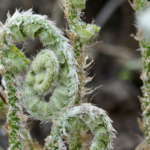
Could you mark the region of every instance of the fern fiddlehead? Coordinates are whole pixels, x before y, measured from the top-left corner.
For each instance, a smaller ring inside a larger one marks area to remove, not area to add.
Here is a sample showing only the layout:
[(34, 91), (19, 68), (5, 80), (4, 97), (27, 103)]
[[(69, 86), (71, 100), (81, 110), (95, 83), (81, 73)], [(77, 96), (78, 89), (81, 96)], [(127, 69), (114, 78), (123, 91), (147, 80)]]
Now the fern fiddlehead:
[[(44, 46), (48, 46), (47, 47), (52, 50), (46, 50), (41, 52), (33, 62), (30, 70), (27, 75), (26, 80), (24, 86), (24, 101), (26, 108), (30, 114), (39, 119), (45, 121), (51, 121), (53, 117), (58, 117), (59, 112), (74, 105), (76, 98), (76, 94), (78, 90), (78, 77), (76, 71), (76, 62), (73, 55), (73, 52), (66, 39), (62, 35), (60, 31), (55, 27), (53, 23), (46, 19), (46, 17), (38, 15), (35, 15), (30, 11), (22, 13), (16, 12), (13, 17), (8, 20), (6, 24), (7, 29), (9, 33), (16, 42), (23, 41), (27, 38), (27, 36), (34, 38), (38, 36), (42, 42)], [(48, 93), (53, 91), (51, 90), (56, 86), (55, 91), (54, 89), (53, 94), (49, 103), (42, 101), (42, 97)], [(19, 38), (18, 36), (19, 33)]]
[[(31, 10), (21, 13), (17, 11), (15, 13), (12, 17), (9, 17), (4, 26), (1, 36), (0, 51), (1, 49), (1, 63), (5, 69), (5, 73), (4, 77), (6, 82), (6, 91), (8, 91), (8, 97), (9, 111), (7, 115), (7, 124), (6, 129), (10, 136), (9, 142), (10, 144), (9, 149), (21, 149), (22, 143), (22, 138), (27, 139), (29, 144), (29, 149), (32, 149), (32, 141), (30, 144), (30, 139), (28, 140), (28, 135), (21, 136), (20, 132), (22, 127), (20, 124), (21, 120), (18, 116), (19, 109), (17, 105), (19, 101), (23, 98), (24, 104), (26, 109), (32, 117), (36, 118), (42, 121), (53, 121), (53, 127), (51, 135), (48, 137), (45, 145), (46, 149), (54, 150), (63, 149), (67, 149), (66, 143), (71, 150), (80, 149), (84, 149), (97, 150), (102, 149), (107, 150), (113, 147), (111, 145), (115, 130), (114, 130), (111, 124), (111, 121), (103, 110), (89, 104), (82, 104), (84, 95), (90, 91), (83, 86), (92, 79), (86, 77), (86, 73), (85, 69), (90, 65), (86, 65), (86, 61), (88, 56), (83, 50), (87, 43), (92, 41), (100, 29), (94, 25), (87, 25), (80, 20), (81, 9), (85, 6), (85, 0), (78, 1), (70, 0), (66, 0), (64, 4), (69, 19), (68, 19), (70, 26), (70, 33), (67, 31), (72, 44), (73, 48), (68, 44), (68, 40), (64, 37), (58, 28), (56, 28), (53, 22), (49, 21), (46, 16), (34, 15)], [(28, 67), (29, 60), (25, 58), (24, 54), (17, 49), (14, 43), (25, 41), (28, 37), (33, 38), (39, 37), (45, 47), (35, 58), (32, 62), (24, 82), (23, 89), (23, 93), (19, 91), (15, 82), (17, 79), (16, 75)], [(43, 97), (50, 93), (51, 93), (50, 102), (46, 103)], [(16, 95), (21, 93), (21, 99)], [(88, 135), (89, 129), (92, 134)], [(92, 140), (92, 135), (95, 138)], [(74, 106), (78, 104), (80, 106)], [(88, 144), (89, 140), (91, 144)]]

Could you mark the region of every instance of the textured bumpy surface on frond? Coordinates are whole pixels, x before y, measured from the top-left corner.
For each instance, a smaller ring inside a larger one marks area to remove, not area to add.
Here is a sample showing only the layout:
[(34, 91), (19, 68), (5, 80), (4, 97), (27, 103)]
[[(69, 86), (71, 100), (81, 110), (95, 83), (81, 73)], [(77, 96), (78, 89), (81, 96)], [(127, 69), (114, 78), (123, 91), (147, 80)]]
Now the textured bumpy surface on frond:
[(107, 150), (111, 148), (112, 148), (112, 140), (115, 136), (114, 133), (115, 131), (112, 126), (111, 123), (112, 122), (108, 116), (107, 116), (105, 111), (97, 107), (87, 103), (72, 108), (65, 113), (54, 123), (51, 134), (46, 140), (47, 141), (47, 148), (51, 150), (57, 149), (66, 150), (66, 148), (65, 144), (67, 144), (70, 150), (83, 150), (87, 149), (94, 150)]
[(141, 63), (143, 68), (143, 72), (142, 73), (141, 78), (143, 81), (143, 85), (142, 89), (144, 97), (140, 99), (143, 111), (143, 116), (144, 116), (143, 120), (144, 132), (145, 136), (148, 146), (147, 148), (150, 149), (150, 72), (150, 65), (149, 61), (150, 55), (150, 35), (149, 37), (150, 29), (150, 21), (149, 23), (150, 17), (150, 11), (148, 7), (148, 3), (147, 0), (134, 0), (134, 2), (132, 5), (134, 9), (136, 12), (138, 27), (138, 31), (136, 39), (138, 40), (140, 45), (142, 58), (141, 59)]
[[(85, 46), (94, 39), (99, 31), (99, 27), (95, 25), (87, 24), (81, 21), (81, 10), (85, 8), (85, 0), (62, 0), (65, 8), (65, 14), (69, 23), (70, 29), (67, 34), (71, 42), (72, 46), (68, 44), (68, 40), (63, 36), (61, 31), (56, 27), (54, 23), (44, 16), (33, 14), (31, 10), (21, 13), (17, 10), (12, 17), (8, 16), (6, 23), (0, 27), (0, 72), (3, 76), (2, 83), (3, 87), (2, 91), (4, 97), (1, 97), (4, 102), (1, 101), (0, 106), (1, 108), (6, 110), (8, 108), (7, 119), (5, 129), (9, 136), (9, 150), (29, 150), (36, 149), (34, 145), (40, 146), (33, 143), (29, 134), (28, 130), (25, 129), (25, 125), (28, 118), (27, 116), (23, 114), (22, 107), (25, 107), (27, 112), (30, 114), (30, 117), (43, 121), (52, 121), (53, 126), (51, 135), (46, 138), (45, 149), (56, 150), (67, 150), (68, 147), (71, 150), (108, 150), (112, 148), (112, 141), (115, 136), (115, 131), (112, 126), (110, 118), (107, 115), (104, 110), (90, 104), (83, 103), (86, 99), (83, 97), (93, 91), (84, 87), (92, 78), (86, 76), (86, 69), (91, 65), (92, 61), (88, 64), (86, 64), (88, 57), (88, 53), (84, 51)], [(38, 36), (44, 47), (35, 57), (31, 63), (19, 49), (14, 45), (17, 43), (26, 41), (28, 37), (34, 39)], [(25, 68), (27, 73), (24, 80), (24, 77), (19, 85), (20, 78), (20, 74)], [(46, 96), (49, 96), (49, 102), (44, 101)], [(8, 107), (5, 108), (4, 101)]]
[[(20, 13), (17, 11), (12, 17), (8, 19), (5, 26), (7, 34), (16, 42), (23, 41), (29, 37), (34, 38), (38, 36), (42, 42), (44, 46), (48, 48), (40, 53), (35, 59), (32, 63), (31, 67), (27, 75), (26, 80), (24, 84), (24, 93), (23, 95), (26, 108), (30, 114), (34, 117), (43, 121), (51, 121), (53, 117), (58, 117), (61, 111), (65, 110), (70, 107), (73, 106), (76, 100), (78, 89), (78, 79), (76, 66), (76, 62), (74, 58), (74, 54), (67, 40), (62, 35), (60, 29), (56, 28), (53, 22), (47, 20), (46, 16), (35, 15), (30, 11)], [(52, 96), (49, 103), (44, 102), (42, 97), (51, 92)], [(54, 92), (52, 90), (55, 88)]]

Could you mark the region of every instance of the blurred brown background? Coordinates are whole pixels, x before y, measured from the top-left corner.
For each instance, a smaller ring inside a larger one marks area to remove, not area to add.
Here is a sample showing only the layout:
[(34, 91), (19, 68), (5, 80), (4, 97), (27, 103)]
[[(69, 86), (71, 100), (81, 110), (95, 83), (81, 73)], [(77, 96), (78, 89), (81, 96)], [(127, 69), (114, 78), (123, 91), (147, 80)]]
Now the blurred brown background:
[[(114, 121), (113, 126), (118, 131), (117, 137), (114, 141), (114, 150), (134, 150), (135, 148), (140, 142), (143, 137), (142, 133), (139, 128), (137, 121), (137, 118), (142, 116), (140, 105), (138, 98), (138, 96), (142, 96), (140, 88), (142, 85), (142, 81), (140, 80), (141, 68), (139, 64), (140, 54), (138, 43), (139, 42), (135, 41), (131, 35), (136, 33), (135, 24), (136, 24), (134, 12), (126, 0), (88, 0), (87, 3), (83, 19), (86, 23), (90, 23), (94, 21), (97, 25), (101, 26), (101, 30), (99, 35), (97, 39), (97, 43), (91, 50), (91, 54), (95, 61), (92, 69), (91, 70), (90, 76), (95, 76), (92, 82), (91, 82), (86, 86), (90, 87), (94, 87), (102, 85), (102, 87), (89, 96), (89, 100), (93, 103), (107, 111), (112, 120)], [(0, 0), (0, 20), (4, 23), (6, 19), (6, 15), (9, 10), (11, 16), (15, 11), (15, 9), (26, 10), (32, 8), (35, 13), (44, 15), (48, 15), (51, 20), (55, 21), (57, 26), (61, 28), (66, 28), (67, 24), (62, 10), (60, 7), (61, 5), (60, 0)], [(33, 138), (37, 139), (43, 145), (43, 140), (50, 132), (50, 123), (44, 125), (37, 121), (29, 121)], [(28, 57), (32, 54), (36, 54), (35, 50), (39, 50), (42, 46), (38, 39), (30, 42), (26, 45), (24, 49)], [(7, 137), (5, 133), (1, 127), (6, 122), (2, 119), (0, 119), (0, 147), (6, 149), (7, 145)]]

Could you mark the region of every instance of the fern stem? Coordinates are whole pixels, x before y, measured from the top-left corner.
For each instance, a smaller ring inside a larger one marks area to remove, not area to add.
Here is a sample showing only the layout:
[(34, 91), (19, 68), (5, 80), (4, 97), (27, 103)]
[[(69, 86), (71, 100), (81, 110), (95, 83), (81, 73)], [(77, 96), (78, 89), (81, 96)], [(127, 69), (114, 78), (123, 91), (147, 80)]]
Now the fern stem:
[(88, 82), (92, 80), (92, 78), (88, 77), (86, 77), (86, 70), (90, 65), (92, 63), (86, 64), (87, 63), (88, 55), (89, 55), (87, 50), (85, 49), (88, 49), (87, 46), (88, 43), (93, 41), (93, 40), (97, 35), (100, 29), (99, 27), (96, 27), (96, 25), (88, 24), (84, 23), (81, 19), (80, 17), (83, 15), (81, 12), (85, 7), (86, 0), (62, 0), (63, 6), (64, 4), (64, 9), (65, 15), (69, 24), (70, 30), (68, 31), (67, 29), (67, 34), (69, 38), (74, 49), (75, 55), (76, 60), (77, 58), (78, 65), (78, 69), (79, 87), (78, 97), (76, 103), (76, 104), (80, 104), (84, 101), (86, 101), (85, 96), (86, 95), (90, 94), (92, 91), (91, 89), (87, 88), (85, 88), (85, 86)]
[[(139, 30), (137, 34), (137, 38), (135, 39), (138, 39), (140, 45), (142, 58), (141, 59), (141, 64), (143, 68), (143, 69), (142, 73), (141, 78), (143, 81), (143, 85), (142, 90), (144, 97), (140, 99), (143, 112), (143, 117), (144, 115), (143, 121), (144, 131), (143, 131), (145, 135), (146, 140), (149, 148), (148, 149), (150, 148), (150, 124), (149, 126), (150, 120), (150, 85), (150, 79), (149, 75), (150, 67), (149, 59), (150, 55), (150, 39), (148, 39), (149, 35), (147, 36), (148, 33), (142, 32), (147, 29), (143, 29), (141, 24), (143, 24), (146, 22), (141, 22), (141, 14), (142, 14), (146, 11), (148, 7), (147, 0), (134, 0), (134, 3), (132, 4), (131, 5), (136, 12), (138, 26), (138, 30)], [(148, 32), (147, 30), (146, 32)], [(148, 27), (148, 24), (147, 25)]]

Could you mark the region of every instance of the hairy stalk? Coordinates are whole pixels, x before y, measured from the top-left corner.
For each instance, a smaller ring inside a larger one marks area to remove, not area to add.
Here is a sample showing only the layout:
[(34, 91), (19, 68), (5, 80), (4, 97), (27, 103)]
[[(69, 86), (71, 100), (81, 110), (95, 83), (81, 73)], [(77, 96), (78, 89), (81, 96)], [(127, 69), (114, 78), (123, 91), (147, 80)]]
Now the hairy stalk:
[[(9, 65), (11, 65), (11, 60), (7, 60), (8, 58), (5, 58), (7, 52), (7, 55), (10, 50), (11, 49), (8, 49), (4, 52), (1, 51), (1, 63), (5, 66), (7, 67), (4, 68), (9, 69), (7, 71), (1, 66), (0, 72), (1, 70), (1, 75), (3, 75), (2, 79), (2, 83), (4, 90), (3, 90), (1, 86), (1, 98), (4, 102), (0, 103), (2, 104), (1, 107), (3, 116), (7, 119), (5, 127), (5, 131), (6, 131), (9, 137), (9, 148), (7, 149), (15, 150), (19, 149), (26, 150), (32, 150), (32, 140), (30, 137), (29, 132), (25, 129), (24, 122), (22, 119), (24, 118), (23, 115), (21, 115), (22, 110), (18, 108), (19, 104), (19, 101), (17, 97), (16, 96), (16, 86), (14, 77), (14, 73), (13, 75), (10, 70), (11, 70)], [(8, 61), (10, 62), (8, 63), (7, 61)], [(15, 55), (15, 50), (14, 53)], [(22, 63), (21, 61), (20, 63)], [(7, 112), (8, 110), (8, 114)], [(19, 112), (20, 110), (20, 114)]]
[[(29, 64), (27, 63), (29, 62), (20, 51), (13, 46), (8, 46), (7, 43), (3, 44), (9, 49), (2, 49), (5, 47), (1, 47), (0, 49), (1, 55), (1, 63), (4, 67), (2, 68), (1, 66), (1, 73), (3, 70), (3, 78), (2, 83), (5, 89), (6, 90), (2, 92), (5, 93), (2, 95), (6, 94), (6, 95), (5, 99), (8, 106), (8, 110), (6, 118), (7, 118), (6, 124), (5, 127), (5, 131), (7, 132), (9, 139), (9, 148), (7, 149), (13, 150), (17, 150), (24, 149), (23, 146), (26, 142), (27, 145), (29, 141), (25, 141), (28, 139), (25, 137), (24, 137), (21, 129), (25, 130), (24, 127), (24, 126), (21, 120), (21, 116), (19, 114), (19, 107), (17, 106), (19, 102), (19, 99), (17, 98), (16, 91), (17, 86), (16, 85), (15, 74), (16, 74), (20, 71), (25, 68), (25, 64)], [(19, 66), (15, 66), (16, 62), (17, 63), (23, 64)], [(29, 147), (25, 149), (31, 150), (30, 146), (27, 146)], [(26, 134), (28, 133), (26, 129)], [(31, 142), (32, 142), (31, 138), (30, 141)], [(13, 64), (13, 68), (12, 66)]]
[[(21, 136), (20, 129), (22, 125), (20, 120), (18, 116), (19, 109), (17, 105), (19, 102), (18, 98), (16, 96), (16, 87), (14, 75), (11, 71), (7, 70), (5, 72), (5, 79), (7, 88), (6, 89), (8, 92), (8, 107), (7, 119), (5, 127), (5, 129), (8, 135), (9, 139), (9, 149), (12, 150), (20, 150), (22, 146), (21, 145), (22, 140), (23, 140)], [(2, 63), (7, 66), (8, 68), (7, 64)]]
[(78, 66), (78, 71), (79, 83), (80, 81), (79, 87), (78, 98), (76, 104), (81, 104), (81, 103), (86, 100), (84, 99), (85, 95), (89, 94), (93, 91), (91, 89), (85, 88), (85, 84), (86, 84), (93, 79), (89, 77), (86, 77), (87, 72), (85, 70), (90, 66), (92, 62), (91, 62), (88, 64), (86, 64), (86, 62), (88, 58), (88, 53), (87, 49), (89, 49), (87, 46), (88, 43), (93, 41), (93, 40), (97, 35), (100, 29), (99, 27), (96, 27), (96, 25), (88, 24), (84, 23), (81, 19), (80, 17), (84, 14), (80, 12), (85, 8), (85, 6), (86, 0), (62, 0), (63, 6), (64, 4), (64, 9), (65, 15), (69, 24), (70, 30), (68, 31), (67, 29), (67, 34), (69, 38), (74, 49), (76, 60), (77, 58)]
[[(149, 75), (150, 69), (150, 65), (149, 61), (150, 55), (150, 38), (149, 34), (148, 30), (149, 30), (150, 32), (150, 23), (148, 22), (147, 22), (150, 18), (150, 17), (147, 18), (144, 17), (148, 8), (148, 4), (147, 0), (134, 0), (133, 4), (131, 4), (131, 5), (136, 12), (137, 19), (138, 25), (138, 31), (136, 39), (138, 40), (140, 45), (142, 58), (141, 59), (141, 64), (143, 68), (141, 78), (143, 81), (143, 85), (142, 90), (144, 97), (140, 99), (143, 112), (143, 116), (144, 116), (143, 120), (143, 124), (144, 132), (147, 144), (145, 145), (144, 143), (144, 147), (147, 147), (145, 148), (150, 149), (150, 111), (150, 73)], [(148, 14), (150, 16), (150, 10)], [(149, 25), (149, 28), (147, 31), (147, 28)], [(146, 22), (143, 20), (147, 19)]]
[[(5, 31), (4, 27), (1, 26), (0, 33), (0, 51), (1, 75), (3, 76), (2, 83), (2, 84), (5, 89), (5, 91), (1, 92), (1, 94), (4, 98), (5, 103), (8, 103), (8, 108), (7, 119), (5, 127), (5, 129), (9, 137), (9, 148), (7, 149), (16, 150), (20, 150), (21, 148), (21, 137), (19, 133), (20, 133), (21, 122), (19, 118), (17, 116), (19, 109), (16, 105), (19, 101), (17, 97), (16, 98), (16, 93), (15, 74), (16, 74), (23, 69), (25, 69), (26, 64), (30, 63), (29, 62), (19, 50), (13, 45), (7, 43), (5, 35)], [(19, 63), (20, 65), (16, 64)]]

